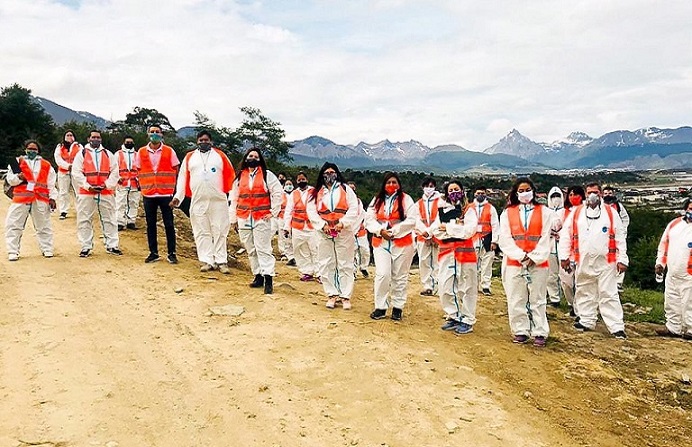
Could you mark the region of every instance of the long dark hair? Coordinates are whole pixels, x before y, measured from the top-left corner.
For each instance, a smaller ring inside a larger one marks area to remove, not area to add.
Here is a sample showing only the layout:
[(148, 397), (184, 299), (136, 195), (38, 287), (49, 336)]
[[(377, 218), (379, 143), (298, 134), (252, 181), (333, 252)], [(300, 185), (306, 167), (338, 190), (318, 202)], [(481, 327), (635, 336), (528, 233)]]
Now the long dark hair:
[(246, 164), (246, 160), (249, 153), (254, 151), (258, 154), (259, 158), (259, 165), (262, 169), (264, 180), (266, 184), (267, 176), (267, 169), (265, 160), (259, 148), (253, 146), (246, 151), (240, 163), (238, 178), (244, 169), (250, 169)]
[(568, 188), (565, 195), (564, 208), (567, 209), (571, 208), (573, 206), (569, 199), (569, 195), (572, 191), (576, 195), (581, 196), (583, 203), (586, 199), (585, 189), (580, 185), (573, 185)]
[(399, 219), (403, 221), (405, 219), (404, 200), (403, 202), (404, 193), (401, 181), (398, 175), (391, 171), (387, 171), (384, 175), (380, 190), (375, 197), (374, 204), (375, 211), (381, 206), (384, 206), (384, 203), (386, 195), (385, 186), (388, 181), (392, 178), (396, 179), (399, 185), (398, 195), (396, 199), (399, 212)]
[(537, 205), (536, 195), (537, 193), (535, 185), (532, 180), (527, 177), (521, 177), (517, 178), (511, 189), (509, 194), (507, 207), (512, 206), (519, 205), (520, 203), (518, 198), (518, 194), (517, 190), (522, 183), (526, 183), (530, 185), (533, 192), (533, 197), (531, 202), (533, 205)]
[(321, 168), (318, 174), (316, 181), (315, 187), (311, 194), (311, 200), (315, 200), (319, 191), (325, 186), (324, 173), (328, 168), (332, 168), (336, 173), (337, 177), (336, 181), (343, 185), (345, 182), (344, 178), (341, 172), (336, 164), (329, 162), (325, 162)]
[(462, 182), (458, 179), (451, 179), (443, 184), (443, 191), (442, 195), (444, 200), (451, 205), (453, 205), (450, 200), (448, 196), (448, 189), (450, 185), (455, 184), (459, 186), (463, 195), (461, 205), (460, 203), (462, 209), (465, 208), (468, 203), (468, 201), (464, 187)]

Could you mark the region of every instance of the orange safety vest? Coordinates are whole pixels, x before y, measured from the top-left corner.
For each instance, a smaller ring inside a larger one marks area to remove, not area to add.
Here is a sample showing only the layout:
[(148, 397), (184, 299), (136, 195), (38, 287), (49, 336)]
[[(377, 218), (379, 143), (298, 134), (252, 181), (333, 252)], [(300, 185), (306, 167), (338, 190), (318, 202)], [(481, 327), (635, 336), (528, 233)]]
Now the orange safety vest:
[[(97, 168), (91, 151), (84, 148), (83, 172), (89, 185), (95, 186), (104, 185), (110, 174), (110, 159), (105, 149), (100, 151), (100, 160)], [(80, 187), (79, 190), (79, 194), (92, 195), (96, 195), (96, 192), (91, 192), (87, 189)], [(104, 189), (100, 191), (100, 195), (112, 195), (113, 191), (109, 189)]]
[[(541, 237), (543, 226), (542, 214), (544, 206), (540, 205), (535, 206), (532, 213), (528, 227), (526, 230), (521, 221), (519, 208), (518, 204), (507, 208), (509, 224), (512, 236), (517, 246), (525, 252), (528, 253), (534, 250), (538, 243)], [(510, 266), (521, 267), (522, 265), (519, 260), (508, 258), (507, 265)], [(536, 266), (544, 269), (548, 267), (548, 262), (547, 260)]]
[[(481, 230), (477, 234), (477, 236), (480, 240), (492, 232), (491, 219), (491, 209), (492, 205), (489, 203), (484, 204), (481, 213), (479, 217), (478, 223), (481, 227)], [(475, 205), (473, 209), (476, 209)]]
[(348, 210), (348, 205), (346, 188), (343, 184), (339, 186), (342, 190), (339, 201), (333, 211), (330, 211), (328, 207), (324, 204), (323, 199), (325, 187), (322, 188), (318, 193), (316, 199), (317, 211), (320, 217), (327, 223), (328, 227), (333, 227), (338, 224), (340, 220), (344, 217)]
[[(211, 148), (221, 157), (223, 166), (222, 169), (222, 192), (227, 194), (232, 190), (232, 186), (235, 179), (235, 171), (228, 157), (220, 150), (216, 148)], [(190, 178), (189, 159), (195, 152), (194, 150), (187, 153), (185, 157), (185, 163), (187, 167), (186, 176), (186, 187), (185, 196), (191, 198), (192, 194), (190, 183)]]
[(439, 240), (439, 247), (438, 260), (442, 260), (442, 258), (452, 253), (453, 253), (455, 258), (458, 263), (467, 264), (477, 264), (477, 253), (473, 243), (473, 238), (468, 239), (448, 240)]
[[(662, 263), (667, 266), (667, 260), (669, 245), (669, 232), (677, 225), (683, 221), (683, 217), (679, 217), (672, 221), (668, 229), (667, 229), (663, 243), (664, 253), (663, 252)], [(690, 247), (690, 255), (688, 259), (687, 273), (692, 275), (692, 247)]]
[[(34, 178), (34, 173), (22, 156), (19, 162), (20, 169), (26, 180), (26, 181), (14, 187), (12, 202), (22, 204), (30, 204), (35, 201), (39, 201), (49, 203), (49, 195), (48, 178), (51, 166), (49, 162), (40, 158), (40, 167), (37, 178)], [(28, 189), (28, 183), (34, 183), (33, 192)]]
[(278, 213), (278, 218), (281, 219), (283, 219), (285, 215), (285, 209), (286, 207), (288, 194), (284, 192), (282, 195), (282, 201), (279, 214)]
[[(376, 212), (376, 220), (381, 224), (387, 224), (387, 228), (391, 228), (402, 221), (399, 218), (403, 212), (401, 214), (399, 209), (398, 200), (393, 200), (393, 205), (391, 211), (388, 216), (385, 214), (384, 203), (380, 203)], [(398, 238), (392, 239), (393, 246), (404, 247), (411, 245), (414, 241), (412, 232), (406, 235)], [(373, 234), (372, 243), (373, 247), (377, 248), (381, 245), (384, 239), (378, 234)], [(404, 194), (402, 201), (404, 201), (409, 196)]]
[[(356, 238), (367, 236), (367, 230), (365, 229), (364, 222), (361, 222), (361, 223), (358, 230), (356, 234)], [(359, 206), (359, 211), (363, 205), (361, 200), (359, 199), (358, 198)]]
[(260, 220), (271, 214), (271, 199), (269, 191), (263, 176), (263, 170), (259, 166), (256, 171), (255, 178), (259, 177), (260, 181), (255, 181), (250, 186), (250, 173), (248, 169), (241, 171), (238, 182), (239, 190), (237, 205), (237, 216), (243, 219), (247, 219), (250, 217), (255, 220)]
[[(303, 202), (301, 198), (301, 190), (297, 189), (292, 192), (293, 208), (291, 219), (291, 228), (301, 230), (306, 229), (311, 230), (314, 228), (307, 215), (306, 206), (306, 202)], [(307, 189), (307, 196), (306, 198), (310, 196), (313, 189), (310, 185)]]
[[(608, 233), (609, 238), (608, 243), (607, 263), (616, 263), (617, 247), (615, 237), (615, 232), (613, 222), (613, 209), (609, 206), (605, 206), (606, 211), (610, 222)], [(579, 263), (580, 259), (579, 244), (579, 232), (577, 222), (578, 217), (584, 206), (585, 205), (579, 205), (572, 217), (572, 231), (571, 246), (575, 262)]]
[(140, 148), (138, 152), (140, 164), (138, 178), (143, 196), (172, 196), (175, 190), (177, 170), (172, 165), (172, 158), (173, 150), (170, 146), (162, 145), (162, 154), (156, 171), (154, 170), (150, 155), (147, 146)]
[(120, 184), (124, 186), (129, 187), (137, 186), (138, 182), (137, 178), (138, 172), (134, 162), (135, 160), (136, 152), (132, 152), (131, 166), (129, 169), (125, 157), (125, 151), (119, 149), (118, 154), (118, 160), (119, 168)]
[[(436, 219), (438, 215), (439, 203), (439, 197), (432, 202), (432, 206), (430, 211), (430, 215), (427, 214), (426, 203), (422, 198), (418, 200), (419, 214), (421, 220), (426, 227), (430, 227)], [(419, 242), (423, 242), (427, 239), (420, 235), (416, 237)]]
[[(69, 149), (62, 144), (60, 150), (61, 157), (63, 160), (71, 165), (74, 161), (75, 157), (81, 148), (78, 142), (73, 142)], [(59, 166), (58, 167), (60, 173), (66, 173), (71, 172)]]

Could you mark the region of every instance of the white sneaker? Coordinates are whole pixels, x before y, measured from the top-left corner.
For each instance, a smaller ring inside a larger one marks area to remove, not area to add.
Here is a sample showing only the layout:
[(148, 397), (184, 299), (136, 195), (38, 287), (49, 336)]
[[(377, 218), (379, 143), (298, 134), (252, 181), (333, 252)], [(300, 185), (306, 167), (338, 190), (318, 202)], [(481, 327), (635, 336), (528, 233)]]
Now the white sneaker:
[(218, 268), (221, 274), (229, 274), (231, 273), (230, 269), (227, 264), (223, 263), (222, 264), (218, 264)]
[(43, 256), (46, 258), (51, 258), (55, 255), (51, 252), (47, 252), (49, 251), (45, 252), (44, 251)]
[(215, 267), (213, 265), (209, 264), (205, 264), (200, 268), (200, 272), (208, 272), (213, 271)]
[(13, 253), (9, 253), (11, 254), (8, 254), (8, 260), (11, 261), (17, 261), (19, 258), (18, 254)]

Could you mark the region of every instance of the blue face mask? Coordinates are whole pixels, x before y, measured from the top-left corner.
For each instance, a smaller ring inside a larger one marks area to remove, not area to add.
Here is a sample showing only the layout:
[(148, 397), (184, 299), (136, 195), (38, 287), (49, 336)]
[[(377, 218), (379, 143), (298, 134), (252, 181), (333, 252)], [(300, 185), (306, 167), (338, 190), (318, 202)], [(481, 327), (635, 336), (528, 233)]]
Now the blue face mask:
[(26, 156), (29, 160), (33, 160), (38, 156), (38, 152), (37, 151), (33, 151), (29, 150), (27, 151), (26, 152)]
[(685, 219), (689, 222), (692, 222), (692, 211), (686, 211), (685, 215)]
[(152, 143), (158, 143), (162, 141), (163, 137), (162, 135), (154, 133), (153, 133), (149, 135), (149, 138)]

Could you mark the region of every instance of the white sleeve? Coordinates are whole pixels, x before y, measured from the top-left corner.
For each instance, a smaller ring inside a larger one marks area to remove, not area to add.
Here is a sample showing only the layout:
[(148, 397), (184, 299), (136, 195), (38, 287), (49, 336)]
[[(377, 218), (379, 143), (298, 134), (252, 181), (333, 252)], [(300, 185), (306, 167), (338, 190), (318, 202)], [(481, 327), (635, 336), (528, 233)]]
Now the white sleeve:
[(540, 264), (548, 260), (551, 250), (551, 232), (555, 214), (554, 212), (548, 212), (549, 208), (543, 205), (542, 220), (542, 227), (541, 236), (535, 248), (526, 255), (535, 263)]
[(413, 199), (408, 195), (404, 196), (403, 204), (406, 218), (402, 221), (392, 227), (392, 236), (395, 238), (403, 237), (412, 232), (415, 226), (418, 215), (418, 210)]
[(113, 190), (115, 189), (118, 183), (119, 179), (119, 166), (118, 161), (114, 155), (110, 151), (106, 150), (105, 151), (110, 161), (110, 173), (108, 178), (106, 179), (105, 184), (106, 189)]
[(91, 186), (86, 182), (86, 177), (83, 172), (84, 151), (79, 151), (75, 157), (73, 163), (71, 172), (72, 174), (74, 184), (82, 188), (87, 189)]
[(294, 206), (294, 194), (292, 193), (287, 196), (286, 206), (284, 212), (284, 216), (283, 221), (281, 224), (281, 228), (284, 230), (290, 231), (291, 227), (291, 223)]
[(613, 222), (615, 233), (615, 238), (617, 250), (617, 262), (625, 265), (629, 265), (629, 261), (627, 253), (626, 230), (620, 217), (617, 212), (613, 212)]
[(375, 235), (379, 236), (381, 231), (385, 226), (381, 224), (377, 221), (375, 208), (374, 207), (375, 198), (373, 198), (369, 204), (365, 216), (364, 225), (367, 231)]
[(267, 171), (267, 177), (266, 181), (270, 196), (271, 210), (271, 216), (275, 218), (279, 215), (281, 208), (282, 202), (283, 188), (278, 179), (271, 171)]
[(54, 158), (58, 166), (64, 169), (68, 169), (70, 168), (70, 164), (65, 161), (62, 157), (61, 150), (63, 145), (59, 144), (58, 144), (55, 149), (54, 154)]
[[(559, 233), (558, 252), (559, 260), (567, 260), (571, 259), (572, 255), (572, 228), (574, 220), (574, 215), (570, 214), (563, 220), (562, 227)], [(576, 212), (576, 208), (572, 212), (572, 213)]]
[(18, 174), (15, 174), (12, 170), (10, 166), (8, 164), (7, 169), (7, 173), (5, 178), (7, 182), (10, 186), (16, 186), (22, 183), (24, 181), (20, 179), (19, 180)]
[(500, 215), (500, 224), (499, 245), (504, 255), (511, 259), (518, 261), (523, 260), (526, 254), (522, 249), (517, 246), (512, 236), (507, 209)]
[(660, 240), (658, 247), (656, 260), (654, 265), (660, 265), (666, 268), (666, 262), (664, 261), (665, 251), (665, 241), (667, 237), (668, 238), (672, 222), (667, 225), (667, 226)]
[(491, 226), (492, 230), (491, 243), (498, 243), (499, 237), (500, 227), (498, 214), (496, 208), (491, 203)]
[[(316, 230), (320, 230), (327, 224), (319, 215), (317, 211), (317, 204), (316, 206), (317, 195), (313, 201), (312, 196), (312, 192), (308, 194), (306, 207), (306, 211), (309, 219), (313, 226)], [(314, 191), (316, 195), (318, 191)]]
[(229, 219), (231, 224), (237, 223), (237, 206), (239, 191), (239, 186), (240, 174), (236, 178), (233, 184), (233, 188), (231, 190), (229, 194), (229, 202), (230, 200), (229, 209)]
[(341, 193), (346, 193), (346, 197), (348, 205), (348, 209), (345, 215), (340, 221), (343, 225), (345, 230), (351, 230), (355, 233), (356, 229), (357, 231), (356, 224), (360, 213), (358, 199), (354, 191), (347, 185), (346, 185), (341, 189)]
[(55, 200), (57, 200), (59, 194), (56, 185), (57, 177), (55, 169), (51, 166), (49, 170), (48, 178), (49, 198)]
[(184, 201), (185, 196), (185, 192), (187, 187), (188, 169), (188, 157), (186, 156), (180, 166), (176, 184), (176, 190), (174, 195), (174, 199), (176, 199), (180, 202)]
[(446, 232), (449, 237), (463, 239), (470, 239), (477, 233), (478, 219), (478, 215), (473, 207), (468, 207), (464, 215), (463, 223), (457, 223), (453, 221), (446, 224)]

